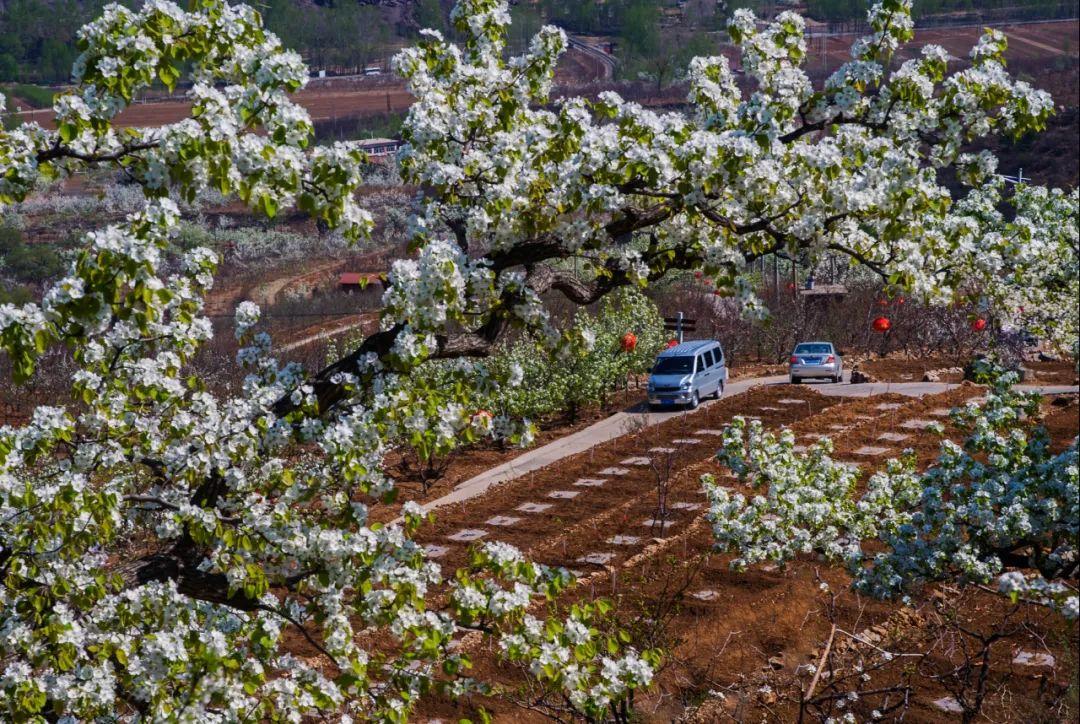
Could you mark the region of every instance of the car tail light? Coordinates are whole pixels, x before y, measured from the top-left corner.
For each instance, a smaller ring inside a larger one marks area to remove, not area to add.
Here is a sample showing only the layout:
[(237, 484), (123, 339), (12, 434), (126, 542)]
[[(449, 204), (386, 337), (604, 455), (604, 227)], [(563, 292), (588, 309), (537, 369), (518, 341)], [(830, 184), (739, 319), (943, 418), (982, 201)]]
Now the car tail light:
[(829, 355), (826, 360), (826, 363), (834, 363), (835, 361), (835, 356), (833, 355)]
[(790, 365), (791, 364), (797, 364), (799, 363), (799, 359), (795, 356), (791, 356), (789, 360)]

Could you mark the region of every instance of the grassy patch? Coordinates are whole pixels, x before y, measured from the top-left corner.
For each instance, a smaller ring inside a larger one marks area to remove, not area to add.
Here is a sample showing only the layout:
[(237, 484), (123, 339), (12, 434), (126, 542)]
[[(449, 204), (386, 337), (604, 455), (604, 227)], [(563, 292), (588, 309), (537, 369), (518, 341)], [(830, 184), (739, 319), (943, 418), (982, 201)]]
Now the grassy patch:
[[(14, 96), (34, 109), (51, 107), (55, 93), (54, 89), (31, 84), (19, 83), (5, 86), (0, 89), (5, 95)], [(9, 102), (9, 110), (14, 110), (13, 104)]]

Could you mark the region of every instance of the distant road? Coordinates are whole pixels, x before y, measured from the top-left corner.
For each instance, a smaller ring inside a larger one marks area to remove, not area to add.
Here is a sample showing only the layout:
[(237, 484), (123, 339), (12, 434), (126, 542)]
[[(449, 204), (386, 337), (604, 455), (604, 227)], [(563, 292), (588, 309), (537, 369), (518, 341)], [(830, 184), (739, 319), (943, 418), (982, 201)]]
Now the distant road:
[(598, 62), (604, 70), (604, 80), (612, 80), (614, 77), (614, 72), (617, 62), (615, 58), (594, 45), (589, 44), (574, 36), (568, 35), (568, 41), (569, 47), (586, 55)]

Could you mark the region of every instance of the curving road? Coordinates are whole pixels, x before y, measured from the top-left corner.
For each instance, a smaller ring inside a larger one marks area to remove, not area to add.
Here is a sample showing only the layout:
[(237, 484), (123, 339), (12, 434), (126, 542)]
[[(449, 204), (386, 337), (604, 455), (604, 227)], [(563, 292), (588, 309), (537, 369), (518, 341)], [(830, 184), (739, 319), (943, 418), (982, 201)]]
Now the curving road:
[(610, 80), (614, 78), (614, 73), (617, 62), (615, 58), (597, 47), (587, 43), (571, 35), (567, 35), (568, 46), (573, 49), (578, 51), (596, 61), (602, 66), (604, 74), (603, 80)]

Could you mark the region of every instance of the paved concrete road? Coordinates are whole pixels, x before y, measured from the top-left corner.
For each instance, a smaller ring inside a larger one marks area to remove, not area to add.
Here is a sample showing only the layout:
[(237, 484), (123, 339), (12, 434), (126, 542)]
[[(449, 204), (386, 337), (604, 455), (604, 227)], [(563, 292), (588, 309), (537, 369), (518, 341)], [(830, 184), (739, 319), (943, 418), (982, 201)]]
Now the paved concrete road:
[[(449, 504), (459, 502), (479, 495), (493, 485), (516, 478), (607, 441), (637, 430), (655, 425), (677, 415), (688, 414), (685, 410), (651, 412), (643, 403), (625, 411), (617, 413), (586, 428), (520, 455), (512, 460), (488, 470), (460, 484), (451, 492), (422, 506), (425, 511)], [(823, 394), (847, 397), (865, 397), (889, 392), (916, 397), (943, 392), (958, 385), (947, 383), (872, 383), (855, 385), (843, 383), (809, 382), (804, 384)], [(753, 387), (761, 385), (789, 385), (788, 377), (784, 375), (737, 380), (728, 384), (724, 393), (724, 398), (744, 393)], [(1033, 390), (1046, 394), (1077, 392), (1079, 388), (1072, 386), (1055, 386), (1051, 387), (1019, 386), (1019, 389)], [(714, 403), (714, 399), (701, 402), (702, 408)]]

